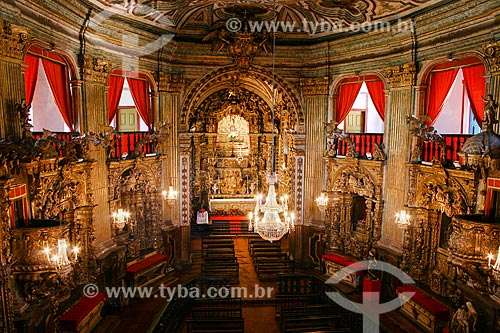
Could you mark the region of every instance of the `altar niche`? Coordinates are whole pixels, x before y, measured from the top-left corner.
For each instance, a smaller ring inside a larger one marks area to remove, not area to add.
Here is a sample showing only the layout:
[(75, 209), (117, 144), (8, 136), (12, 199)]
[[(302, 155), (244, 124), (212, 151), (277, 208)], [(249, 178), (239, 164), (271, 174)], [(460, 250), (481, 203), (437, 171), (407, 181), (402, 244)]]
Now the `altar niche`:
[(330, 234), (328, 238), (328, 246), (333, 253), (342, 250), (345, 254), (362, 259), (367, 258), (369, 251), (381, 235), (381, 224), (383, 204), (382, 199), (383, 161), (363, 160), (352, 158), (341, 159), (335, 158), (327, 158), (327, 191), (331, 192), (326, 222), (329, 226)]

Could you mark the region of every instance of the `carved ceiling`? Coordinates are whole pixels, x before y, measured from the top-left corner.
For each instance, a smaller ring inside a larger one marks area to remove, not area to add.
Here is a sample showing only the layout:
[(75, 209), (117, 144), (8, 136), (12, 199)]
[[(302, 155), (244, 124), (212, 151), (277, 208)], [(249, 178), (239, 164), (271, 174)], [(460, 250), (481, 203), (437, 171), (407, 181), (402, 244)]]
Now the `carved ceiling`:
[[(286, 32), (281, 25), (279, 31), (284, 32), (279, 38), (289, 40), (314, 40), (318, 38), (337, 34), (364, 24), (383, 22), (393, 22), (399, 18), (404, 18), (415, 12), (431, 8), (445, 1), (441, 0), (307, 0), (303, 1), (291, 0), (228, 0), (224, 1), (204, 0), (89, 0), (95, 5), (102, 9), (125, 15), (132, 15), (138, 18), (148, 20), (155, 26), (162, 25), (171, 33), (175, 34), (176, 38), (201, 40), (212, 29), (223, 26), (228, 27), (228, 21), (235, 18), (252, 21), (275, 22), (283, 22), (287, 25)], [(233, 22), (233, 28), (238, 28), (237, 24)]]

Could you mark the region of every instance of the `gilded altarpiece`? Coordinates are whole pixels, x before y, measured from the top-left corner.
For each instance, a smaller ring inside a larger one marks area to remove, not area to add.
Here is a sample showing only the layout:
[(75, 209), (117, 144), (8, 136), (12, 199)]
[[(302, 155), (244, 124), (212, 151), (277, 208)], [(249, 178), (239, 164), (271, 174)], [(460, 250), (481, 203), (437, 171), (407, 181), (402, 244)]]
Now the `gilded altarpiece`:
[(126, 230), (114, 230), (115, 239), (120, 243), (127, 246), (127, 257), (131, 259), (139, 257), (141, 250), (158, 250), (162, 248), (162, 228), (164, 223), (161, 181), (161, 173), (162, 157), (152, 157), (150, 158), (137, 158), (133, 160), (118, 161), (109, 163), (109, 195), (110, 211), (115, 212), (121, 208), (130, 212), (130, 218)]
[(346, 254), (358, 258), (368, 258), (368, 253), (376, 241), (380, 239), (383, 208), (382, 191), (384, 161), (365, 160), (353, 158), (326, 158), (327, 172), (326, 189), (329, 193), (330, 200), (327, 212), (327, 222), (328, 246), (329, 250), (337, 252), (342, 251)]
[[(459, 260), (460, 254), (457, 248), (461, 226), (455, 222), (457, 216), (475, 213), (477, 194), (476, 186), (479, 180), (479, 175), (473, 171), (446, 169), (439, 164), (428, 166), (417, 164), (408, 164), (409, 174), (409, 184), (406, 199), (406, 205), (410, 208), (411, 224), (405, 231), (405, 238), (401, 265), (404, 270), (409, 272), (414, 279), (428, 282), (432, 289), (437, 293), (449, 296), (452, 291), (456, 275), (463, 263)], [(461, 259), (472, 259), (467, 255)]]

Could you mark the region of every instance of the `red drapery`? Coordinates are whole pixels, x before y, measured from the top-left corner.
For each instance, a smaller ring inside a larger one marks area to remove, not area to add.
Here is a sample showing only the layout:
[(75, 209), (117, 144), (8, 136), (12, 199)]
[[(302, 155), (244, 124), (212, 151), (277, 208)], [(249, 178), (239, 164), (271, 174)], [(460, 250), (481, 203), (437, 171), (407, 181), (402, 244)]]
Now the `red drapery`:
[(70, 132), (74, 130), (74, 124), (70, 101), (68, 71), (64, 65), (44, 59), (42, 59), (43, 67), (56, 104), (66, 124), (70, 128)]
[(362, 83), (358, 78), (351, 78), (347, 79), (344, 79), (341, 84), (338, 93), (336, 100), (336, 122), (340, 123), (346, 118), (352, 107), (360, 90)]
[(481, 97), (485, 95), (485, 89), (486, 89), (484, 77), (485, 73), (484, 65), (480, 64), (481, 65), (477, 65), (461, 68), (464, 76), (464, 82), (465, 86), (470, 102), (472, 111), (475, 117), (478, 124), (481, 125), (482, 121), (484, 117), (484, 102)]
[(110, 75), (108, 83), (109, 88), (108, 91), (108, 124), (111, 124), (116, 115), (118, 108), (119, 101), (122, 94), (124, 82), (124, 77), (120, 76)]
[(447, 96), (458, 72), (458, 68), (451, 68), (451, 69), (433, 72), (430, 77), (428, 104), (427, 114), (430, 119), (430, 124), (433, 124), (442, 110), (446, 96)]
[(366, 78), (365, 81), (369, 94), (371, 98), (378, 113), (382, 120), (384, 120), (385, 112), (385, 100), (384, 83), (376, 77), (372, 79)]
[(149, 93), (149, 86), (148, 82), (144, 80), (127, 77), (127, 81), (129, 85), (132, 97), (135, 105), (141, 117), (148, 127), (148, 130), (152, 124), (151, 105)]
[(26, 54), (24, 62), (27, 66), (25, 69), (25, 93), (26, 105), (30, 105), (33, 99), (34, 92), (36, 84), (39, 65), (39, 58), (30, 54)]

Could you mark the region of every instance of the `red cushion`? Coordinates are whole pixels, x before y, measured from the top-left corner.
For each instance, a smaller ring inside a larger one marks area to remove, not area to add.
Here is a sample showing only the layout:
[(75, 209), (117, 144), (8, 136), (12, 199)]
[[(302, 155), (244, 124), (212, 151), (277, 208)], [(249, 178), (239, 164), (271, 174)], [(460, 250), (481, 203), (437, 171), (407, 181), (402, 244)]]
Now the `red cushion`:
[(336, 254), (330, 253), (332, 254), (324, 254), (322, 257), (322, 261), (323, 263), (328, 260), (336, 263), (342, 266), (349, 266), (353, 264), (357, 264), (351, 267), (356, 270), (356, 275), (360, 275), (367, 269), (365, 265), (360, 264), (348, 258)]
[(168, 257), (167, 255), (161, 254), (156, 254), (149, 257), (138, 262), (127, 267), (126, 272), (127, 270), (127, 276), (132, 277), (136, 273), (145, 269), (146, 268), (151, 266), (162, 261), (167, 261)]
[(411, 299), (434, 315), (436, 319), (449, 320), (449, 312), (450, 314), (449, 308), (420, 290), (413, 286), (401, 286), (396, 288), (396, 294), (404, 292), (415, 292), (415, 294)]
[(60, 317), (59, 321), (60, 331), (71, 331), (76, 332), (78, 326), (82, 321), (98, 304), (106, 299), (104, 293), (101, 292), (96, 295), (97, 296), (92, 298), (86, 297), (82, 298), (77, 304), (67, 311), (64, 315)]

